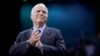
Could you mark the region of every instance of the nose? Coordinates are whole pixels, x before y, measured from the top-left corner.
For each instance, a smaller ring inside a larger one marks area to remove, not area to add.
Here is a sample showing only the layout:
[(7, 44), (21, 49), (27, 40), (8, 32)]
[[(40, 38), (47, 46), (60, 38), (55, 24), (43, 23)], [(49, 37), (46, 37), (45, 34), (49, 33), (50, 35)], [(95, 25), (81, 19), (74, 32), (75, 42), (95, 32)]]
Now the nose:
[(40, 16), (43, 16), (43, 12), (41, 10), (39, 13)]
[(42, 10), (41, 12), (40, 10), (39, 14), (43, 14)]

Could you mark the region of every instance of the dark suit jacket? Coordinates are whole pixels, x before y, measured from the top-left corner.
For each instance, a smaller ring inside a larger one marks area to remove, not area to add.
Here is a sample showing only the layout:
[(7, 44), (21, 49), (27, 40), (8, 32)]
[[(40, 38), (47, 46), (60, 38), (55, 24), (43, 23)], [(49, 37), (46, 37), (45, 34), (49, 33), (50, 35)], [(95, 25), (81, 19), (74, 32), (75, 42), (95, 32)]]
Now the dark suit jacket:
[(61, 33), (60, 34), (60, 30), (55, 28), (46, 27), (44, 30), (43, 35), (42, 33), (41, 39), (40, 39), (43, 45), (43, 54), (41, 54), (40, 50), (37, 48), (33, 46), (31, 46), (26, 42), (29, 38), (31, 34), (32, 30), (32, 28), (21, 32), (19, 33), (18, 37), (17, 37), (15, 42), (11, 47), (9, 51), (9, 54), (12, 56), (64, 56), (66, 51), (66, 49), (65, 45), (64, 40)]

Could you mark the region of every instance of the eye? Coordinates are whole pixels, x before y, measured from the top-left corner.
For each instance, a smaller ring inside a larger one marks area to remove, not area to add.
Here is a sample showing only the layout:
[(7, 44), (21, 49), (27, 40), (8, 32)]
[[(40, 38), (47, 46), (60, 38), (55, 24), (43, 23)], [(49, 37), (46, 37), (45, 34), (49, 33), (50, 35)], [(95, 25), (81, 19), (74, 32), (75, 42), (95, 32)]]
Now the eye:
[(43, 12), (41, 13), (46, 14), (46, 11), (42, 10), (38, 10), (36, 12), (38, 13)]
[(38, 14), (40, 11), (41, 10), (37, 10)]
[(45, 14), (46, 14), (46, 11), (41, 11)]

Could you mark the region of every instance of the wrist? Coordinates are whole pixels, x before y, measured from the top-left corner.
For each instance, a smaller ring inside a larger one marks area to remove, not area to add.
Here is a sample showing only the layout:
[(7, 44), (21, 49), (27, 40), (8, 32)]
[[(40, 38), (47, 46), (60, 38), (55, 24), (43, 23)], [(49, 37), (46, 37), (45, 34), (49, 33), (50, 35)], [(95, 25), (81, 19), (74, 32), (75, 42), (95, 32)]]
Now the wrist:
[(27, 40), (27, 44), (30, 46), (33, 46), (31, 45), (29, 40)]

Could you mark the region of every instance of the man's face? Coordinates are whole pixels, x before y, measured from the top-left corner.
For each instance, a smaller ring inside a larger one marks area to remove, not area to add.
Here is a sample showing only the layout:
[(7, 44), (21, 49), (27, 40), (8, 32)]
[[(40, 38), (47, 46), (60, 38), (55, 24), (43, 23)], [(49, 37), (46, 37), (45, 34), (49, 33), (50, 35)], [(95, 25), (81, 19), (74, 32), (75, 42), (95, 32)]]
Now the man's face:
[(47, 20), (48, 15), (48, 11), (47, 11), (46, 7), (40, 5), (36, 7), (35, 7), (33, 12), (32, 13), (34, 14), (31, 14), (31, 18), (34, 23), (45, 23)]

